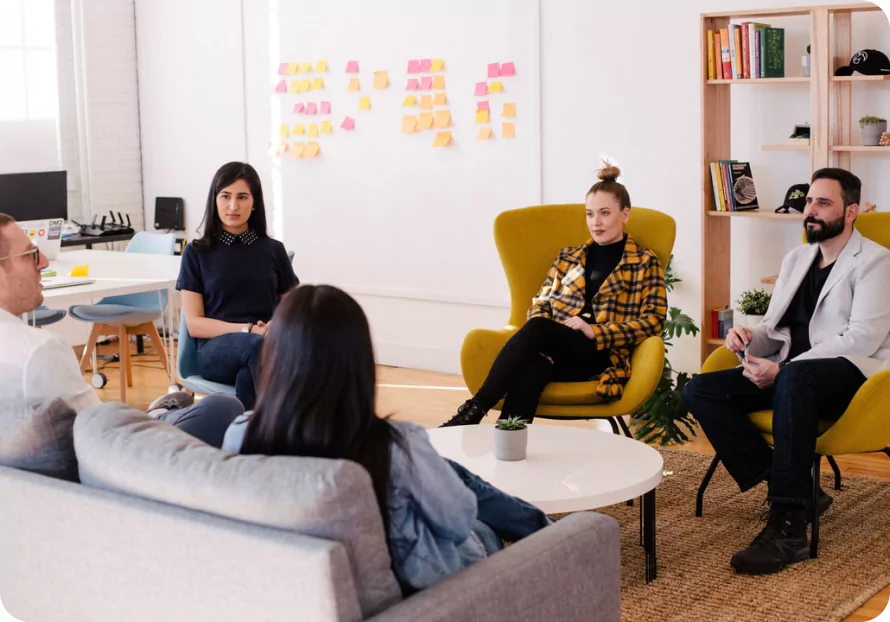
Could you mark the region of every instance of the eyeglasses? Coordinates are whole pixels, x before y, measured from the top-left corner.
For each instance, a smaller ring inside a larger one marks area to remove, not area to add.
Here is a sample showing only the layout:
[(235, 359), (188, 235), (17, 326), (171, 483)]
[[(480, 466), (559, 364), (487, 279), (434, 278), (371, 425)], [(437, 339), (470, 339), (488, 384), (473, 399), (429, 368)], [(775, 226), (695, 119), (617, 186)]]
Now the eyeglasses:
[(40, 252), (38, 247), (33, 247), (28, 250), (23, 252), (9, 255), (4, 257), (0, 257), (0, 260), (4, 260), (11, 259), (17, 257), (31, 255), (33, 256), (35, 266), (38, 266), (40, 262)]

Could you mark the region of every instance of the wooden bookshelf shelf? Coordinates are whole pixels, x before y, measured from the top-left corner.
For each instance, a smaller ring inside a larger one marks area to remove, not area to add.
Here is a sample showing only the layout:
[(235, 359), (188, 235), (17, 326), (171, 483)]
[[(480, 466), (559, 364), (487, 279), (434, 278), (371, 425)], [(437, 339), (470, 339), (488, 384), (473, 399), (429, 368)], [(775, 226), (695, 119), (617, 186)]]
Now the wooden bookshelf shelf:
[(762, 147), (762, 150), (767, 151), (796, 151), (807, 152), (810, 150), (810, 146), (806, 144), (796, 145), (786, 145), (766, 145)]
[(707, 84), (712, 85), (725, 85), (748, 84), (780, 84), (803, 83), (809, 83), (811, 79), (808, 77), (795, 76), (797, 77), (771, 78), (747, 79), (722, 79), (706, 80)]
[(712, 13), (703, 14), (702, 17), (708, 19), (724, 19), (729, 20), (736, 19), (781, 17), (810, 16), (813, 11), (822, 9), (831, 14), (836, 13), (845, 14), (863, 12), (881, 11), (881, 8), (871, 3), (858, 3), (846, 5), (808, 6), (754, 10)]
[(720, 346), (724, 345), (725, 341), (724, 339), (707, 339), (707, 344), (711, 346)]
[(890, 82), (890, 75), (879, 75), (875, 76), (865, 75), (855, 75), (853, 76), (832, 76), (831, 79), (834, 82)]
[(858, 146), (831, 146), (831, 152), (845, 152), (868, 153), (890, 153), (890, 147), (872, 146)]
[(757, 210), (728, 212), (710, 210), (706, 212), (708, 217), (725, 218), (739, 218), (787, 221), (792, 222), (799, 222), (803, 217), (802, 213), (794, 212), (790, 214), (781, 213), (777, 213), (773, 211), (763, 211)]

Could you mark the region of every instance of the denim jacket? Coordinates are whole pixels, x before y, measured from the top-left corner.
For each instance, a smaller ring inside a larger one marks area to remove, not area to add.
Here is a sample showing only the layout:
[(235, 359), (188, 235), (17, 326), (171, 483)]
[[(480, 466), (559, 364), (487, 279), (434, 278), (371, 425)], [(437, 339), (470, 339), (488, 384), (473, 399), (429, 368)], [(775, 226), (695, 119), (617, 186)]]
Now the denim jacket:
[[(477, 533), (477, 497), (461, 480), (446, 460), (439, 455), (431, 444), (424, 428), (408, 422), (390, 421), (400, 438), (390, 449), (390, 470), (388, 499), (389, 523), (388, 544), (394, 573), (405, 588), (418, 590), (428, 587), (454, 574), (486, 557), (485, 533)], [(250, 413), (245, 413), (234, 420), (227, 430), (222, 449), (239, 453)]]

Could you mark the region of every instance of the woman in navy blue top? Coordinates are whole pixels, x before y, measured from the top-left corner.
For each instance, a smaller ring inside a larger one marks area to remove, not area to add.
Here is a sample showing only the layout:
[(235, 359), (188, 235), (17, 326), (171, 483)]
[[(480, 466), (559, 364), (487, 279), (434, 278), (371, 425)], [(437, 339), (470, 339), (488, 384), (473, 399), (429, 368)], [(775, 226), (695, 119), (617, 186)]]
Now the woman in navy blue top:
[(255, 382), (259, 375), (260, 350), (269, 322), (282, 295), (299, 283), (282, 243), (267, 236), (265, 210), (260, 179), (254, 168), (247, 163), (231, 162), (221, 167), (214, 176), (208, 196), (203, 223), (203, 236), (189, 244), (184, 250), (177, 287), (182, 293), (182, 302), (189, 333), (197, 340), (197, 372), (208, 380), (235, 386), (237, 396), (248, 410), (253, 408), (256, 398)]

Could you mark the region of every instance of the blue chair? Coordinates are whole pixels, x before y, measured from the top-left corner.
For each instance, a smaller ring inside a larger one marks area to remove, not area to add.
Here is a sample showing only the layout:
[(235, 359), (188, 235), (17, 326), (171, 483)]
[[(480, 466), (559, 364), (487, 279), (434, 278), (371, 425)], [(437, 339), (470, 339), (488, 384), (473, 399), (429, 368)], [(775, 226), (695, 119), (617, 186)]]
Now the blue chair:
[(197, 374), (197, 364), (196, 360), (197, 352), (196, 343), (193, 337), (189, 334), (186, 321), (185, 314), (182, 313), (178, 343), (177, 362), (177, 374), (183, 386), (196, 393), (204, 395), (219, 394), (235, 395), (235, 387), (207, 380)]
[(51, 309), (45, 306), (40, 306), (35, 310), (28, 313), (25, 316), (26, 321), (29, 325), (40, 328), (54, 324), (60, 321), (66, 317), (67, 311), (60, 309)]
[[(129, 345), (129, 335), (148, 335), (151, 340), (165, 370), (168, 374), (166, 349), (153, 322), (161, 318), (167, 303), (167, 292), (162, 290), (135, 294), (107, 297), (92, 305), (74, 305), (68, 310), (73, 318), (94, 324), (81, 360), (81, 369), (85, 370), (90, 360), (98, 339), (104, 334), (115, 334), (119, 336), (120, 350), (120, 402), (126, 402), (126, 388), (132, 385), (132, 378)], [(129, 243), (126, 252), (165, 255), (173, 255), (176, 239), (174, 234), (162, 234), (147, 232), (138, 232)]]

